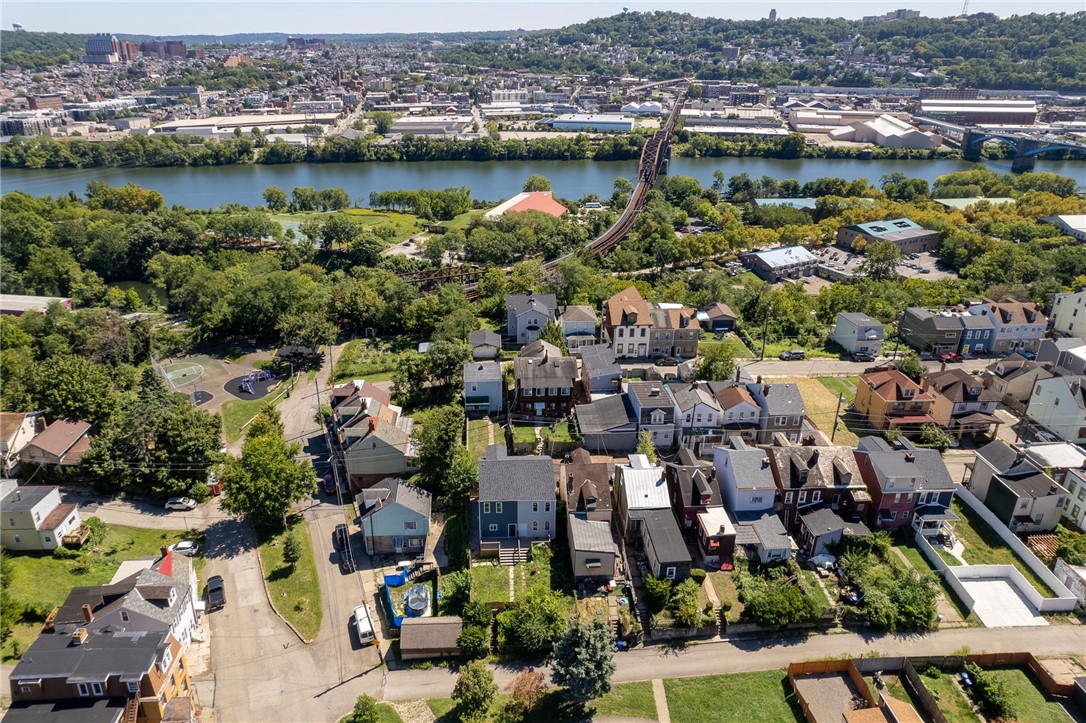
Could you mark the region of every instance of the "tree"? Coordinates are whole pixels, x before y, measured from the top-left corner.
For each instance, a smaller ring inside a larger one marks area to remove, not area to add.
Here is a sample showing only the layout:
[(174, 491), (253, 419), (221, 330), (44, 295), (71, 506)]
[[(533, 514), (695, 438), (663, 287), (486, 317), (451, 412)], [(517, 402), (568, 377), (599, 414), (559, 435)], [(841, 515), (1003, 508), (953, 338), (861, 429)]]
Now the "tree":
[(642, 454), (649, 458), (649, 462), (655, 462), (658, 456), (656, 446), (652, 438), (652, 433), (648, 430), (642, 430), (639, 436), (638, 443), (635, 452), (637, 454)]
[(464, 423), (463, 409), (458, 405), (449, 405), (429, 410), (422, 421), (421, 429), (415, 431), (419, 447), (419, 465), (420, 485), (434, 494), (441, 494), (448, 473), (453, 466)]
[(514, 701), (520, 705), (525, 712), (531, 712), (536, 706), (542, 697), (544, 690), (544, 674), (532, 668), (521, 672), (513, 681), (510, 687)]
[(935, 423), (931, 422), (922, 425), (920, 429), (920, 433), (917, 440), (918, 446), (929, 447), (944, 453), (950, 446), (953, 439)]
[(922, 363), (919, 356), (915, 351), (909, 350), (900, 358), (895, 363), (897, 370), (904, 374), (915, 382), (920, 383), (927, 371), (926, 367)]
[(386, 135), (391, 132), (392, 127), (395, 120), (393, 113), (386, 111), (376, 111), (370, 116), (374, 123), (374, 129), (377, 134), (382, 135)]
[(451, 697), (458, 703), (461, 720), (476, 721), (484, 719), (498, 691), (498, 687), (494, 682), (493, 674), (482, 661), (473, 660), (462, 666)]
[(546, 177), (540, 174), (532, 174), (525, 182), (522, 190), (525, 192), (544, 192), (552, 190), (552, 184)]
[(470, 334), (478, 328), (479, 322), (473, 311), (467, 307), (454, 310), (441, 321), (437, 325), (435, 332), (432, 338), (436, 341), (452, 341), (467, 342)]
[(288, 205), (288, 197), (285, 191), (276, 186), (272, 185), (266, 188), (263, 193), (264, 200), (268, 208), (277, 212), (285, 210)]
[(466, 499), (468, 492), (478, 484), (478, 467), (476, 459), (462, 446), (457, 446), (453, 455), (452, 462), (445, 475), (441, 488), (441, 496), (448, 500)]
[(735, 360), (727, 346), (723, 344), (707, 345), (702, 356), (693, 369), (694, 378), (698, 380), (713, 381), (729, 381), (735, 373)]
[(567, 603), (560, 593), (551, 591), (541, 584), (537, 584), (529, 589), (527, 593), (515, 608), (506, 610), (498, 615), (498, 641), (500, 645), (517, 649), (527, 652), (540, 652), (549, 649), (562, 635), (568, 626)]
[(105, 368), (81, 356), (63, 355), (53, 357), (38, 366), (31, 382), (33, 395), (37, 408), (45, 412), (47, 417), (52, 420), (71, 417), (90, 422), (99, 422), (109, 417), (117, 407), (117, 398), (112, 381)]
[(269, 524), (278, 519), (287, 528), (287, 514), (293, 504), (312, 495), (317, 489), (312, 463), (301, 458), (301, 444), (289, 444), (283, 439), (281, 431), (271, 431), (272, 427), (281, 430), (281, 421), (277, 410), (268, 404), (257, 416), (247, 433), (240, 458), (229, 458), (221, 478), (224, 491), (222, 506), (227, 512), (248, 517), (258, 524)]
[(587, 621), (575, 621), (555, 647), (552, 680), (556, 685), (564, 686), (566, 698), (583, 703), (609, 693), (612, 688), (612, 678), (616, 667), (613, 659), (615, 643), (610, 626), (598, 615)]
[(484, 656), (489, 651), (490, 633), (490, 628), (477, 625), (465, 625), (459, 637), (457, 643), (463, 656), (469, 658), (478, 658)]
[(380, 719), (380, 711), (377, 701), (369, 695), (363, 694), (358, 697), (351, 713), (343, 719), (343, 723), (377, 723)]
[(887, 280), (893, 280), (898, 278), (897, 266), (902, 258), (902, 253), (899, 247), (891, 241), (876, 241), (866, 245), (864, 252), (864, 259), (860, 267), (862, 272), (866, 274), (868, 278), (878, 281)]
[(288, 565), (292, 567), (301, 559), (303, 550), (301, 542), (293, 530), (287, 536), (284, 542), (283, 555), (284, 560)]
[(563, 355), (567, 354), (566, 340), (561, 325), (553, 319), (549, 319), (540, 330), (539, 335), (540, 339), (554, 345), (560, 350)]

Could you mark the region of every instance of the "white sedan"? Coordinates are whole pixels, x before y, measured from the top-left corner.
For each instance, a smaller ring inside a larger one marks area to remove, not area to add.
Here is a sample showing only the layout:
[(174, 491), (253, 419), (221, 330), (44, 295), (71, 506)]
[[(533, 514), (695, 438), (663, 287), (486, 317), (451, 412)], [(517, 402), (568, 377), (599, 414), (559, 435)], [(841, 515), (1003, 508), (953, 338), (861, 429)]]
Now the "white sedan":
[(197, 505), (196, 501), (191, 498), (185, 497), (177, 497), (171, 498), (165, 503), (165, 508), (168, 510), (179, 510), (186, 511), (193, 510)]

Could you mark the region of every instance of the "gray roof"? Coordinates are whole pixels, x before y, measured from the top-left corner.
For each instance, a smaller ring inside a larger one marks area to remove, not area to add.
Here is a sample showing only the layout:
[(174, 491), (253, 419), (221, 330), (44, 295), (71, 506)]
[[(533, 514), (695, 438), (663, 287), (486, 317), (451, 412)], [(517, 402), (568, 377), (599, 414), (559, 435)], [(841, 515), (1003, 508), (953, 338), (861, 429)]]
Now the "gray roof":
[[(730, 437), (731, 448), (724, 448), (730, 459), (738, 489), (775, 489), (776, 485), (768, 454), (764, 448), (748, 446), (741, 438)], [(736, 440), (741, 443), (741, 447), (736, 448)]]
[(868, 436), (860, 439), (856, 451), (867, 455), (872, 465), (885, 476), (901, 478), (907, 477), (918, 479), (916, 490), (921, 491), (931, 491), (952, 490), (956, 488), (956, 484), (950, 475), (940, 453), (935, 450), (917, 447), (907, 440), (901, 439), (894, 448), (881, 437)]
[(577, 375), (576, 361), (572, 357), (548, 356), (544, 358), (533, 358), (517, 357), (514, 361), (514, 375), (516, 380), (524, 386), (539, 387), (572, 387)]
[(642, 408), (654, 408), (659, 407), (674, 410), (674, 403), (660, 382), (644, 381), (642, 382), (628, 382), (627, 387), (627, 393), (635, 397)]
[(16, 488), (2, 500), (0, 504), (5, 512), (24, 511), (29, 511), (53, 491), (59, 488), (52, 486), (39, 486), (23, 485)]
[(373, 487), (359, 494), (361, 510), (364, 506), (364, 500), (379, 500), (383, 503), (379, 506), (374, 505), (363, 513), (361, 517), (366, 517), (378, 509), (382, 509), (392, 504), (397, 504), (415, 512), (429, 520), (431, 509), (431, 495), (426, 491), (399, 478), (386, 478)]
[(1015, 449), (1011, 447), (1001, 440), (995, 440), (977, 450), (976, 456), (981, 457), (991, 465), (997, 473), (1004, 473), (1021, 469), (1024, 464), (1033, 472), (1040, 471), (1024, 457), (1019, 458), (1018, 454)]
[(596, 322), (598, 317), (593, 307), (584, 305), (570, 305), (565, 308), (561, 316), (561, 321), (576, 322)]
[[(136, 579), (136, 585), (125, 599), (124, 608), (172, 626), (178, 617), (178, 611), (185, 603), (187, 586), (152, 569), (146, 569), (139, 573)], [(169, 591), (173, 587), (175, 596), (172, 606), (168, 601)]]
[(1059, 486), (1053, 479), (1043, 472), (1038, 471), (1032, 474), (1022, 475), (995, 475), (1000, 480), (1019, 498), (1027, 498), (1038, 499), (1048, 496), (1066, 494), (1066, 490)]
[(552, 316), (558, 305), (555, 294), (512, 294), (505, 297), (506, 307), (518, 315), (531, 308), (543, 308), (549, 311)]
[[(768, 393), (764, 395), (767, 414), (771, 416), (792, 416), (806, 414), (804, 403), (797, 385), (792, 383), (771, 383), (766, 385), (768, 389)], [(747, 384), (753, 396), (759, 386), (756, 382), (755, 384)]]
[(427, 617), (405, 618), (400, 630), (400, 649), (410, 651), (415, 650), (446, 649), (457, 647), (459, 638), (463, 627), (462, 619), (457, 616), (439, 616), (437, 617)]
[(580, 347), (577, 351), (582, 361), (582, 369), (588, 373), (589, 377), (598, 377), (616, 375), (621, 376), (621, 368), (617, 362), (617, 358), (614, 351), (609, 345), (601, 344)]
[(570, 515), (568, 519), (569, 528), (574, 549), (580, 551), (616, 553), (616, 546), (612, 537), (610, 525), (606, 522), (585, 520), (576, 515)]
[(866, 314), (858, 312), (842, 312), (838, 314), (838, 318), (844, 318), (851, 322), (856, 326), (877, 325), (881, 326), (880, 322)]
[(499, 349), (501, 348), (501, 336), (494, 331), (489, 329), (480, 329), (469, 333), (468, 343), (473, 347), (485, 345), (493, 346)]
[(71, 634), (53, 633), (42, 633), (28, 648), (10, 675), (12, 681), (55, 677), (66, 678), (69, 682), (86, 681), (101, 681), (110, 676), (119, 676), (122, 682), (140, 680), (150, 669), (168, 645), (168, 632), (97, 630), (89, 633), (82, 644), (73, 646)]
[(857, 536), (869, 536), (870, 532), (862, 522), (850, 522), (845, 520), (838, 514), (828, 507), (800, 513), (801, 523), (816, 537), (841, 530), (850, 535)]
[(707, 387), (699, 382), (689, 384), (669, 384), (668, 388), (678, 408), (682, 411), (693, 409), (699, 404), (715, 409), (720, 410), (720, 405)]
[(534, 357), (550, 358), (561, 357), (561, 352), (558, 347), (542, 339), (536, 339), (521, 348), (518, 353), (518, 357)]
[(465, 382), (490, 382), (502, 380), (502, 371), (500, 363), (493, 361), (477, 361), (464, 364), (464, 378)]
[(625, 393), (605, 397), (588, 404), (579, 404), (575, 407), (578, 426), (583, 434), (601, 433), (625, 425), (632, 425), (635, 421)]
[(630, 511), (630, 518), (640, 520), (644, 530), (656, 553), (657, 558), (661, 563), (672, 562), (690, 562), (690, 556), (672, 511), (667, 509), (640, 510)]
[(751, 527), (761, 547), (768, 550), (793, 548), (793, 543), (779, 517), (773, 513), (767, 513), (751, 523)]
[(511, 457), (507, 456), (493, 457), (493, 448), (489, 448), (487, 456), (479, 460), (479, 501), (545, 501), (555, 499), (555, 475), (551, 457), (536, 455)]
[(27, 703), (14, 703), (4, 716), (3, 721), (7, 723), (118, 723), (123, 719), (126, 706), (123, 697), (93, 699), (89, 698)]

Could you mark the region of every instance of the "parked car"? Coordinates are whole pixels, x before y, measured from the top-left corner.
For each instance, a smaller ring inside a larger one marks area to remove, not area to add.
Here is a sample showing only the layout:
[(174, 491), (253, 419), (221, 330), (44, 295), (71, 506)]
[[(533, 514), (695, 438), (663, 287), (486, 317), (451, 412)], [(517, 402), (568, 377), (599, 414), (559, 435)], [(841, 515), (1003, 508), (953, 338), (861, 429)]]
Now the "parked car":
[(172, 548), (174, 552), (189, 557), (195, 556), (199, 551), (200, 547), (199, 544), (194, 541), (188, 540), (177, 542)]
[(333, 535), (333, 543), (335, 550), (340, 551), (349, 545), (349, 532), (347, 524), (340, 524), (336, 526)]
[(195, 509), (197, 505), (196, 501), (191, 498), (184, 497), (169, 498), (165, 504), (165, 509), (170, 510), (178, 510), (187, 511)]
[(946, 363), (958, 363), (962, 361), (962, 357), (958, 353), (952, 352), (948, 352), (939, 355), (939, 360)]
[(875, 354), (869, 352), (863, 351), (858, 352), (854, 352), (851, 356), (852, 360), (858, 362), (874, 362), (876, 358)]
[(680, 364), (680, 360), (672, 357), (667, 357), (656, 362), (656, 366), (677, 366)]
[(209, 578), (207, 582), (207, 605), (209, 611), (220, 609), (225, 607), (226, 599), (223, 578), (217, 575)]
[(337, 492), (337, 486), (333, 477), (331, 474), (326, 474), (320, 481), (326, 494), (333, 495)]
[(794, 349), (779, 353), (779, 359), (784, 361), (793, 360), (802, 360), (806, 359), (805, 350), (801, 349)]
[(1036, 360), (1036, 353), (1029, 351), (1023, 351), (1018, 353), (1025, 359), (1028, 360)]

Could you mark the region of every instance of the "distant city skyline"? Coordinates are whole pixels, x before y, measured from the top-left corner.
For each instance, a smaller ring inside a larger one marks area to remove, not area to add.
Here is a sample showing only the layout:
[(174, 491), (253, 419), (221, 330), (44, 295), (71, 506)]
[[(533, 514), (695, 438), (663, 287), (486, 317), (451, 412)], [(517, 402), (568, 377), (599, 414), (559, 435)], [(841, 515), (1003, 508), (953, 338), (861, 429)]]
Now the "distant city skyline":
[[(278, 2), (274, 1), (208, 2), (177, 0), (173, 2), (68, 2), (38, 0), (34, 2), (4, 1), (0, 12), (5, 30), (17, 23), (27, 30), (80, 33), (102, 32), (164, 36), (279, 32), (293, 34), (305, 34), (445, 32), (554, 28), (621, 13), (624, 7), (632, 11), (674, 10), (699, 16), (747, 20), (767, 17), (771, 9), (777, 9), (778, 18), (799, 17), (840, 17), (854, 19), (902, 8), (918, 10), (925, 17), (957, 16), (962, 10), (961, 0), (894, 0), (881, 4), (859, 3), (834, 0), (814, 4), (806, 0), (760, 0), (737, 9), (720, 2), (637, 2), (580, 2), (529, 0), (461, 2), (456, 0), (381, 2)], [(1023, 11), (1019, 0), (969, 0), (969, 13), (990, 12), (1004, 17)], [(1083, 11), (1083, 0), (1038, 0), (1029, 4), (1028, 11), (1042, 13)]]

